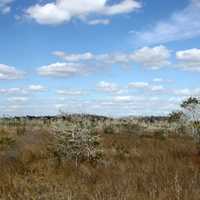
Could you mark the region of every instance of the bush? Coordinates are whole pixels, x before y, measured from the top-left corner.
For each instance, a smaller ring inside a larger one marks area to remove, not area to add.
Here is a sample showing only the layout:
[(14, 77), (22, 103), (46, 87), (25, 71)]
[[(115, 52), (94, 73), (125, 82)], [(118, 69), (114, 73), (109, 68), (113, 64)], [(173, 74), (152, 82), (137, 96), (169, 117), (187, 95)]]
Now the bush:
[(114, 134), (114, 129), (112, 125), (105, 125), (103, 129), (103, 132), (106, 134)]
[(62, 123), (57, 124), (59, 125), (54, 126), (54, 133), (57, 141), (56, 143), (56, 147), (54, 153), (54, 155), (58, 158), (60, 162), (64, 159), (71, 160), (75, 160), (77, 165), (78, 165), (79, 162), (84, 161), (90, 161), (94, 162), (98, 161), (101, 157), (102, 155), (102, 151), (100, 147), (100, 137), (93, 130), (82, 126), (80, 127), (77, 125), (70, 125), (68, 126)]
[(15, 140), (9, 137), (4, 137), (0, 138), (0, 147), (4, 149), (4, 148), (8, 148), (12, 147), (15, 143)]

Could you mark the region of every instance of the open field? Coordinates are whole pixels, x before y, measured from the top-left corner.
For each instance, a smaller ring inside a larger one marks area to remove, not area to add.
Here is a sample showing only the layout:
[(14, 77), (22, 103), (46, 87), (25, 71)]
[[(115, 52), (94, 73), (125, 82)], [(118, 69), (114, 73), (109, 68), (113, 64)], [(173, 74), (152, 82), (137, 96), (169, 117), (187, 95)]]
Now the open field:
[[(200, 160), (195, 142), (192, 137), (186, 134), (178, 134), (166, 120), (151, 122), (126, 119), (120, 120), (103, 119), (85, 117), (85, 118), (79, 116), (65, 119), (37, 119), (11, 119), (5, 119), (1, 121), (0, 136), (0, 199), (17, 200), (63, 200), (133, 200), (198, 200), (200, 195)], [(81, 127), (81, 134), (88, 135), (82, 130), (92, 130), (89, 137), (86, 140), (73, 134), (79, 132), (79, 127)], [(65, 134), (71, 130), (73, 137), (61, 141), (58, 135)], [(68, 152), (62, 150), (66, 147)], [(75, 150), (70, 152), (70, 148)], [(77, 144), (76, 137), (79, 141)]]
[(200, 200), (200, 0), (0, 0), (0, 200)]

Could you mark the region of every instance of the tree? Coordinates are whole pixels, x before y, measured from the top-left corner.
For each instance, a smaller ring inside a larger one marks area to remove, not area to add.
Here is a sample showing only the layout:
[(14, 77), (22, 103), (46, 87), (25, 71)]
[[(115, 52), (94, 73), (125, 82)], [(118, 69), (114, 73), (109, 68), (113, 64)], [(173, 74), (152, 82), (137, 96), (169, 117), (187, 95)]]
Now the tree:
[(195, 137), (196, 138), (198, 143), (200, 144), (200, 102), (199, 98), (194, 97), (190, 97), (181, 104), (181, 108), (183, 109), (183, 115), (185, 120), (190, 124), (192, 128), (192, 132)]
[(184, 114), (183, 113), (182, 111), (173, 111), (173, 112), (169, 114), (169, 115), (168, 121), (171, 122), (177, 122), (182, 118), (180, 117)]
[(96, 162), (101, 158), (102, 154), (101, 142), (100, 135), (96, 134), (98, 133), (90, 127), (87, 126), (87, 120), (85, 120), (82, 124), (78, 123), (76, 124), (72, 122), (67, 124), (61, 121), (57, 122), (54, 126), (53, 130), (55, 137), (57, 141), (56, 146), (54, 153), (58, 160), (60, 162), (67, 159), (70, 160), (75, 160), (76, 162), (76, 167), (82, 161), (89, 161), (94, 163)]
[(181, 106), (182, 108), (186, 108), (187, 110), (188, 106), (192, 106), (200, 104), (200, 100), (198, 98), (194, 97), (189, 97), (188, 99), (182, 102)]

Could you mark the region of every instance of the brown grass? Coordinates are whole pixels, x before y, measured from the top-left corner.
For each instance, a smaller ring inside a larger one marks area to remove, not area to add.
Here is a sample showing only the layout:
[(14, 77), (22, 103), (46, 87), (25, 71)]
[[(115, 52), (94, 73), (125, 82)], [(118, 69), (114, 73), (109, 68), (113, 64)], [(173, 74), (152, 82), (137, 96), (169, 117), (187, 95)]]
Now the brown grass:
[(2, 147), (0, 151), (0, 199), (4, 200), (105, 200), (200, 200), (200, 159), (197, 154), (196, 147), (192, 139), (188, 137), (173, 136), (165, 138), (153, 136), (137, 136), (125, 134), (107, 134), (102, 135), (102, 141), (104, 149), (104, 155), (102, 160), (98, 164), (83, 162), (76, 168), (75, 163), (71, 161), (64, 161), (60, 164), (50, 153), (49, 148), (53, 143), (53, 139), (48, 132), (41, 129), (37, 130), (33, 129), (28, 131), (23, 135), (18, 135), (12, 130), (7, 130), (9, 134), (6, 134), (4, 130), (1, 137), (7, 136), (16, 139), (15, 144), (9, 145)]

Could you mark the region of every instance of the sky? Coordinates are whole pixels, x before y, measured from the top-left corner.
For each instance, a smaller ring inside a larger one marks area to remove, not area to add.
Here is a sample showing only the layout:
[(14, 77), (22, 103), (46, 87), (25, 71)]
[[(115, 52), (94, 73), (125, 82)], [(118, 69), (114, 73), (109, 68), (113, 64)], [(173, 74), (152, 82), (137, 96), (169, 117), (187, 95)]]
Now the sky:
[(0, 0), (0, 116), (43, 115), (55, 115), (61, 112), (72, 113), (86, 113), (110, 116), (147, 115), (166, 115), (173, 110), (178, 110), (181, 102), (190, 96), (200, 96), (200, 0), (170, 0), (166, 1), (160, 0), (47, 0)]

